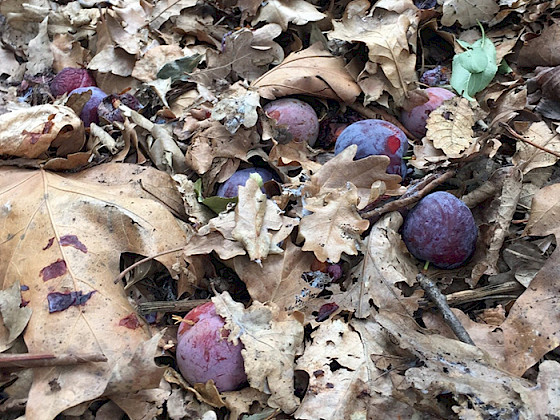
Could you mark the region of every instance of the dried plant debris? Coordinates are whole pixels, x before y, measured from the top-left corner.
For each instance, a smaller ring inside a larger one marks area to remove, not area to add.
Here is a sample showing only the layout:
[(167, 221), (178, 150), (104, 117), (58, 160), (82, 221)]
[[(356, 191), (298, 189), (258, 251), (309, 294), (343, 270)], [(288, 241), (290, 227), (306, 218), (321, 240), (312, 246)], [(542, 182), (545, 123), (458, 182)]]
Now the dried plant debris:
[[(341, 2), (292, 0), (4, 1), (0, 10), (0, 418), (15, 418), (248, 419), (498, 418), (545, 419), (559, 414), (560, 279), (557, 244), (560, 215), (560, 82), (558, 1), (356, 0)], [(183, 356), (196, 343), (205, 377), (192, 375)], [(186, 342), (195, 326), (201, 340)]]

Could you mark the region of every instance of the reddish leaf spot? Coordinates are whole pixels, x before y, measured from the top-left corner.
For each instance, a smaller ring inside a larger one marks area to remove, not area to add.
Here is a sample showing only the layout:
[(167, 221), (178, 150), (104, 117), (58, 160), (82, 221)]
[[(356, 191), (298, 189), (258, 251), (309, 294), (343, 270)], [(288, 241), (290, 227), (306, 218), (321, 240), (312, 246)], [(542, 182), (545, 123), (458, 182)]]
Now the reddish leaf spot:
[(33, 144), (37, 143), (41, 137), (41, 135), (40, 133), (36, 133), (28, 132), (27, 130), (23, 130), (22, 134), (25, 136), (29, 135), (30, 137), (30, 143)]
[(47, 245), (42, 249), (45, 250), (46, 250), (51, 247), (54, 242), (55, 237), (53, 237), (49, 239)]
[(323, 305), (320, 307), (316, 320), (318, 322), (326, 321), (324, 320), (328, 319), (331, 314), (336, 311), (339, 307), (336, 303), (328, 303)]
[(397, 151), (400, 147), (401, 143), (399, 139), (395, 134), (394, 136), (390, 136), (387, 140), (387, 146), (389, 150), (392, 154), (396, 153)]
[(67, 271), (67, 266), (65, 261), (59, 258), (57, 261), (45, 267), (39, 272), (42, 277), (44, 282), (60, 276), (64, 275)]
[(26, 307), (29, 303), (31, 301), (27, 300), (26, 300), (22, 298), (21, 300), (20, 307)]
[(87, 253), (88, 251), (86, 246), (80, 241), (76, 235), (65, 235), (60, 238), (60, 245), (63, 246), (72, 246), (77, 249), (83, 252), (83, 253)]
[(130, 329), (134, 329), (133, 330), (137, 328), (141, 325), (136, 315), (132, 313), (131, 313), (119, 321), (119, 326), (123, 326)]
[(95, 291), (92, 291), (85, 294), (81, 291), (74, 291), (65, 293), (55, 292), (49, 293), (47, 297), (49, 313), (63, 311), (67, 309), (72, 306), (84, 305), (91, 297)]

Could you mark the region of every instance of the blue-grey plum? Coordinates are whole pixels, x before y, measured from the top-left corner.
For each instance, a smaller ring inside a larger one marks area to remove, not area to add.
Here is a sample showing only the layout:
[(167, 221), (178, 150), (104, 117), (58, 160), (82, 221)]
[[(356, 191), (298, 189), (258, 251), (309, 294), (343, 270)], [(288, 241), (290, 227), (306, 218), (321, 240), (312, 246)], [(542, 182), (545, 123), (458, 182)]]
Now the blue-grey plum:
[[(269, 170), (264, 168), (247, 168), (235, 172), (227, 181), (220, 185), (217, 192), (217, 196), (228, 198), (238, 197), (238, 189), (240, 186), (244, 186), (252, 173), (257, 173), (261, 176), (263, 183), (273, 180), (278, 180), (278, 176)], [(260, 189), (265, 192), (263, 188)]]
[(356, 122), (350, 125), (339, 135), (335, 145), (335, 154), (339, 154), (349, 146), (354, 144), (359, 147), (354, 159), (361, 159), (373, 155), (385, 155), (389, 157), (390, 162), (386, 172), (400, 175), (404, 177), (406, 173), (406, 165), (403, 161), (402, 157), (408, 148), (408, 143), (407, 138), (403, 131), (393, 124), (382, 120), (372, 119), (367, 119)]
[(428, 261), (440, 268), (447, 269), (455, 268), (465, 263), (474, 252), (478, 234), (478, 230), (470, 209), (459, 199), (447, 192), (435, 192), (424, 197), (409, 213), (405, 219), (402, 231), (402, 237), (408, 249), (412, 255), (421, 260)]

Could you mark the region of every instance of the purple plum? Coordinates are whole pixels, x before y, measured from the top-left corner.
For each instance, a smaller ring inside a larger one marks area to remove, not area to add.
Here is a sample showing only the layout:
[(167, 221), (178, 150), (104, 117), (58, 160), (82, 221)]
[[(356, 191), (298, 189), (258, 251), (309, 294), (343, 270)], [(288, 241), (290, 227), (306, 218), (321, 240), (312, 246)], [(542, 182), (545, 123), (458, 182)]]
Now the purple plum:
[(98, 106), (108, 95), (99, 88), (97, 87), (82, 87), (73, 90), (70, 92), (69, 97), (76, 94), (81, 94), (90, 91), (91, 95), (90, 99), (84, 105), (80, 114), (80, 118), (84, 123), (85, 127), (89, 127), (93, 123), (99, 123), (98, 110)]
[(446, 89), (438, 87), (431, 87), (424, 90), (428, 94), (429, 100), (425, 103), (412, 108), (409, 112), (403, 110), (401, 114), (401, 122), (412, 134), (419, 138), (424, 137), (427, 131), (426, 126), (427, 119), (432, 111), (441, 106), (444, 101), (455, 97), (455, 94)]
[(57, 97), (70, 92), (75, 89), (83, 87), (96, 86), (96, 83), (91, 74), (87, 69), (67, 67), (60, 71), (49, 84), (50, 89), (53, 96)]
[[(238, 189), (240, 186), (244, 186), (252, 173), (257, 173), (261, 176), (263, 183), (273, 180), (278, 180), (278, 176), (269, 170), (264, 168), (248, 168), (246, 169), (238, 170), (225, 182), (218, 188), (217, 195), (218, 196), (226, 198), (238, 197)], [(265, 192), (263, 188), (260, 189), (264, 192)]]
[(317, 115), (314, 109), (307, 103), (297, 99), (291, 98), (282, 98), (266, 104), (263, 108), (267, 115), (271, 118), (275, 120), (277, 125), (281, 126), (285, 126), (286, 130), (291, 134), (293, 140), (297, 142), (307, 142), (310, 146), (314, 145), (317, 139), (319, 131), (319, 123)]

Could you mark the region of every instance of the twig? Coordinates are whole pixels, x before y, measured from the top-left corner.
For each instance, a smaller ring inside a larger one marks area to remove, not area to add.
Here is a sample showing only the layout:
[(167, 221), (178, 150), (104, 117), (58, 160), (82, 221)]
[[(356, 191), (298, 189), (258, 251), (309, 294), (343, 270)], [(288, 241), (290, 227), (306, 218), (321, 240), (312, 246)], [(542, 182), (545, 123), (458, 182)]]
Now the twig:
[(387, 203), (380, 207), (361, 213), (361, 217), (365, 219), (372, 219), (380, 216), (386, 213), (400, 209), (410, 205), (421, 199), (435, 188), (443, 183), (455, 175), (455, 171), (451, 170), (442, 174), (430, 175), (430, 181), (423, 188), (418, 189), (411, 193), (407, 193), (398, 199)]
[[(516, 297), (525, 289), (522, 285), (516, 281), (513, 281), (505, 283), (480, 287), (476, 289), (461, 291), (445, 295), (446, 300), (449, 306), (455, 306), (484, 299), (491, 298), (497, 299), (498, 298)], [(419, 306), (425, 308), (433, 305), (427, 300), (424, 299), (419, 301)]]
[(526, 143), (536, 148), (560, 158), (560, 153), (546, 148), (535, 143), (525, 138), (518, 133), (512, 128), (510, 126), (503, 122), (502, 121), (499, 125), (507, 131), (510, 135), (516, 139)]
[(470, 336), (453, 312), (451, 310), (447, 302), (445, 297), (434, 283), (423, 273), (419, 273), (416, 278), (425, 292), (427, 297), (432, 301), (441, 312), (445, 321), (450, 327), (460, 341), (471, 345), (475, 345)]
[(370, 106), (366, 107), (358, 103), (354, 103), (348, 107), (352, 109), (365, 117), (374, 119), (380, 116), (385, 120), (390, 122), (400, 128), (406, 135), (410, 139), (417, 141), (418, 139), (407, 129), (402, 125), (398, 119), (381, 108)]
[(172, 301), (160, 301), (146, 302), (140, 303), (137, 307), (138, 312), (143, 315), (153, 312), (184, 312), (189, 311), (199, 305), (209, 302), (209, 299), (200, 299), (190, 300), (184, 299), (186, 300)]
[(21, 369), (54, 366), (62, 366), (80, 364), (92, 362), (106, 362), (107, 358), (103, 354), (99, 353), (69, 354), (62, 354), (58, 355), (50, 354), (41, 354), (26, 353), (22, 354), (0, 354), (0, 368), (7, 369)]
[(184, 246), (182, 246), (177, 248), (160, 252), (160, 253), (147, 257), (138, 261), (127, 268), (120, 273), (114, 281), (115, 284), (122, 280), (124, 276), (137, 267), (142, 264), (148, 261), (158, 258), (158, 257), (183, 250)]

